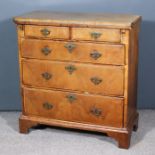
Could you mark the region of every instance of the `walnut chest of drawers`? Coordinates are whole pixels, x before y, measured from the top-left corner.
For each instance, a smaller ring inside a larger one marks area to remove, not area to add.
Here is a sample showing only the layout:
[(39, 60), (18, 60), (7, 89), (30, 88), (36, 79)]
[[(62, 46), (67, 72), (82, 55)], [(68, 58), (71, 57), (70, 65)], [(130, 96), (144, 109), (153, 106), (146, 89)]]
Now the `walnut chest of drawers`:
[(17, 26), (19, 50), (19, 59), (22, 102), (22, 114), (19, 120), (20, 133), (27, 133), (28, 129), (39, 124), (94, 131), (102, 132), (118, 141), (119, 147), (124, 148), (129, 148), (132, 130), (136, 130), (138, 126), (138, 115), (136, 107), (136, 101), (138, 49), (138, 36), (141, 17), (134, 15), (101, 14), (74, 13), (44, 12), (37, 11), (13, 18)]

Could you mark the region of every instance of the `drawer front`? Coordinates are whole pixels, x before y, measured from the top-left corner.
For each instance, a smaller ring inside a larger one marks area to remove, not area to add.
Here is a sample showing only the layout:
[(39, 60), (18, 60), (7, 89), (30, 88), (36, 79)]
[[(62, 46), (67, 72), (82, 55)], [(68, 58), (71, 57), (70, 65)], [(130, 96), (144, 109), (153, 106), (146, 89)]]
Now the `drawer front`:
[(109, 66), (95, 65), (81, 64), (75, 63), (57, 62), (49, 61), (29, 60), (25, 60), (22, 62), (23, 68), (23, 80), (24, 84), (35, 86), (44, 87), (62, 88), (63, 89), (76, 90), (80, 91), (96, 93), (110, 95), (118, 95), (122, 96), (123, 94), (124, 69), (123, 66)]
[(26, 115), (32, 115), (36, 116), (49, 118), (54, 119), (76, 122), (88, 123), (93, 124), (117, 127), (122, 127), (123, 115), (123, 98), (107, 97), (96, 95), (88, 95), (73, 93), (58, 91), (41, 90), (24, 88), (24, 103), (25, 111)]
[(41, 38), (46, 38), (50, 39), (48, 38), (55, 39), (68, 39), (69, 37), (69, 28), (65, 27), (61, 27), (47, 26), (40, 26), (26, 25), (25, 28), (25, 35), (26, 37)]
[(98, 41), (113, 42), (120, 42), (121, 38), (120, 31), (119, 29), (109, 29), (93, 28), (73, 28), (72, 31), (72, 39), (77, 40), (87, 40)]
[(70, 61), (87, 62), (95, 63), (108, 64), (116, 64), (123, 65), (124, 63), (124, 55), (125, 57), (124, 50), (124, 46), (122, 45), (118, 45), (90, 43), (83, 43), (71, 42), (55, 41), (39, 40), (31, 39), (27, 39), (22, 41), (21, 46), (22, 57), (31, 58), (43, 59), (52, 60), (66, 60)]

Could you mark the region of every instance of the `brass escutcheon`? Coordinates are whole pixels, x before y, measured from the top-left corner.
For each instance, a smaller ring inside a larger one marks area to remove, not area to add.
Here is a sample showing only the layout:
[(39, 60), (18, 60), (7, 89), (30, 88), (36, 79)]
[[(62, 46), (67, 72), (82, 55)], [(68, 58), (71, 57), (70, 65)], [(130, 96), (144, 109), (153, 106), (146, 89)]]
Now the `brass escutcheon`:
[(52, 78), (52, 74), (48, 73), (49, 72), (45, 72), (41, 74), (44, 79), (47, 80), (51, 79)]
[(45, 48), (41, 48), (43, 49), (41, 50), (44, 55), (46, 56), (51, 53), (51, 49), (47, 46), (43, 47)]
[(68, 74), (72, 74), (76, 69), (77, 68), (73, 65), (69, 65), (64, 68), (70, 73)]
[(53, 108), (53, 104), (46, 102), (44, 103), (43, 104), (43, 108), (47, 110), (49, 110)]
[(91, 57), (95, 60), (96, 60), (102, 56), (102, 54), (97, 51), (94, 50), (94, 51), (90, 53), (90, 57)]
[(72, 53), (73, 49), (77, 46), (73, 43), (68, 43), (63, 46), (66, 48), (67, 48), (69, 53)]
[(102, 34), (103, 33), (97, 32), (91, 32), (90, 34), (93, 39), (98, 39)]
[(99, 116), (102, 114), (102, 110), (94, 107), (90, 109), (90, 112), (94, 115), (98, 117)]
[(89, 80), (92, 80), (90, 81), (96, 85), (100, 84), (102, 81), (102, 79), (97, 77), (93, 77)]
[(74, 94), (68, 94), (66, 97), (70, 103), (74, 102), (77, 98), (76, 97)]
[(43, 33), (41, 34), (46, 37), (47, 36), (50, 34), (50, 30), (49, 30), (46, 28), (43, 29), (39, 32)]

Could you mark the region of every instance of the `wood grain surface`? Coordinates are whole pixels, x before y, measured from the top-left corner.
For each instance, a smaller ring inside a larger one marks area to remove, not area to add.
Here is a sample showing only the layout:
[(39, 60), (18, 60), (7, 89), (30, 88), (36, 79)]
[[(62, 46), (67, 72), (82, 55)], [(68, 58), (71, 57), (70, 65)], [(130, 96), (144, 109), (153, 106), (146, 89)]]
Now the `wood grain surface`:
[[(36, 116), (55, 119), (68, 121), (77, 122), (81, 122), (86, 123), (103, 125), (117, 127), (122, 127), (123, 115), (123, 99), (121, 98), (117, 98), (92, 95), (80, 94), (70, 92), (56, 91), (42, 90), (34, 89), (30, 89), (24, 88), (24, 101), (25, 111), (26, 115)], [(66, 97), (69, 95), (73, 95), (77, 98), (72, 102), (70, 102), (68, 98)], [(100, 115), (96, 115), (91, 112), (94, 109), (102, 110)], [(46, 103), (51, 104), (53, 107), (49, 109), (44, 108), (43, 104), (45, 104)]]
[[(29, 85), (48, 88), (57, 88), (73, 90), (78, 90), (82, 92), (87, 92), (91, 93), (108, 95), (113, 96), (123, 96), (123, 92), (124, 92), (123, 88), (124, 84), (123, 82), (124, 76), (124, 68), (121, 66), (102, 66), (87, 64), (83, 64), (67, 62), (57, 62), (51, 61), (29, 60), (25, 60), (25, 58), (22, 62), (23, 70), (23, 83), (27, 85)], [(75, 67), (76, 68), (73, 72), (71, 75), (67, 69), (66, 71), (66, 67), (71, 65)], [(100, 79), (102, 80), (99, 84), (95, 85), (91, 80), (91, 78), (95, 78), (95, 77)], [(48, 80), (42, 77), (42, 73), (47, 73), (51, 75), (51, 78)]]
[[(115, 44), (111, 44), (105, 43), (107, 44), (91, 43), (80, 42), (54, 41), (45, 40), (27, 39), (23, 39), (21, 43), (21, 53), (22, 57), (27, 58), (31, 58), (47, 60), (55, 60), (70, 61), (85, 62), (101, 64), (103, 64), (124, 65), (125, 61), (124, 57), (125, 57), (124, 47), (123, 45)], [(71, 51), (67, 50), (69, 49), (64, 46), (68, 46), (66, 45), (71, 45), (75, 46)], [(47, 54), (43, 53), (43, 49), (48, 49), (50, 52)], [(94, 53), (97, 53), (101, 56), (97, 58), (93, 57)]]
[(131, 29), (132, 25), (136, 24), (140, 19), (141, 21), (141, 17), (137, 15), (125, 14), (121, 14), (101, 13), (72, 13), (63, 12), (45, 11), (35, 11), (15, 17), (14, 20), (17, 24), (25, 24), (44, 25), (59, 25), (72, 26), (99, 27), (109, 27), (122, 28), (126, 28)]
[(22, 114), (19, 120), (20, 133), (27, 133), (31, 127), (41, 124), (86, 130), (102, 132), (113, 138), (117, 141), (120, 148), (129, 148), (132, 131), (136, 131), (138, 127), (137, 96), (137, 81), (138, 59), (138, 39), (141, 17), (136, 15), (114, 14), (92, 13), (68, 13), (52, 12), (37, 11), (13, 18), (17, 26), (19, 54), (19, 59), (20, 79), (22, 102)]
[[(25, 35), (26, 37), (39, 38), (58, 38), (65, 39), (69, 39), (69, 28), (65, 27), (61, 27), (47, 26), (38, 26), (26, 25), (25, 28)], [(49, 31), (49, 35), (46, 35), (46, 36), (42, 34), (42, 30), (44, 30), (45, 29)]]

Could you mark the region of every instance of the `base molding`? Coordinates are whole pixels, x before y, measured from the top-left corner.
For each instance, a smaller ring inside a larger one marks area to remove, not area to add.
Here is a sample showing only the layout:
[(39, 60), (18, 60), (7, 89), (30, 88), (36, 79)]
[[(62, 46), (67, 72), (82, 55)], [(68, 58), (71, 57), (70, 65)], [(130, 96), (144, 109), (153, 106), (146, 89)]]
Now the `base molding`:
[(60, 120), (50, 119), (39, 117), (33, 116), (29, 116), (21, 115), (19, 119), (19, 129), (20, 133), (28, 133), (30, 128), (34, 127), (38, 125), (46, 125), (60, 127), (76, 129), (91, 131), (102, 132), (100, 133), (105, 133), (110, 137), (114, 138), (117, 142), (118, 140), (118, 145), (120, 148), (124, 148), (127, 149), (128, 147), (129, 149), (132, 130), (136, 131), (136, 130), (138, 127), (138, 112), (130, 123), (127, 128), (117, 128), (104, 126), (98, 125), (87, 124), (75, 122), (71, 122)]

